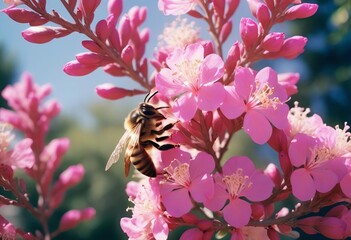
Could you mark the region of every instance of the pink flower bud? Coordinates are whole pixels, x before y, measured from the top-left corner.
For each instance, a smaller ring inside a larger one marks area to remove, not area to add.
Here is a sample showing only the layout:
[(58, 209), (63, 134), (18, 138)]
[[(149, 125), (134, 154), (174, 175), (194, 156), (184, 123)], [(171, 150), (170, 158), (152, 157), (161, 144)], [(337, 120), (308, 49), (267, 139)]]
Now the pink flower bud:
[(5, 13), (13, 20), (20, 23), (29, 23), (39, 20), (37, 19), (41, 19), (41, 16), (34, 12), (19, 8), (8, 8), (3, 11)]
[(81, 63), (76, 60), (74, 60), (65, 64), (63, 69), (65, 73), (71, 76), (83, 76), (88, 74), (92, 72), (98, 68), (98, 66), (96, 65), (86, 65)]
[(52, 118), (56, 116), (60, 113), (61, 109), (61, 107), (57, 100), (48, 100), (44, 105), (42, 110), (44, 115), (51, 119)]
[(126, 46), (131, 37), (132, 28), (131, 25), (129, 17), (125, 15), (126, 16), (123, 16), (119, 23), (119, 30), (121, 46), (123, 47)]
[(283, 180), (281, 175), (278, 169), (275, 164), (271, 163), (265, 168), (264, 173), (267, 177), (268, 175), (274, 183), (276, 187), (279, 187), (281, 185), (282, 181)]
[(125, 76), (125, 74), (124, 69), (119, 66), (118, 65), (113, 63), (114, 64), (109, 64), (103, 67), (103, 70), (107, 73), (113, 76)]
[(249, 18), (242, 18), (240, 22), (240, 34), (246, 49), (250, 49), (254, 46), (253, 45), (257, 39), (258, 35), (258, 27), (256, 22)]
[(227, 58), (225, 62), (225, 67), (228, 72), (233, 72), (236, 66), (238, 61), (240, 58), (240, 52), (239, 43), (237, 42), (236, 41), (230, 49), (229, 49)]
[(95, 31), (97, 36), (100, 40), (105, 41), (108, 37), (110, 33), (109, 29), (107, 25), (107, 21), (103, 19), (104, 20), (100, 20), (96, 25), (96, 27)]
[(295, 5), (291, 7), (285, 12), (284, 17), (283, 17), (285, 21), (290, 20), (300, 19), (303, 18), (307, 18), (315, 14), (318, 8), (318, 5), (316, 4), (303, 3), (301, 4)]
[(132, 62), (134, 58), (134, 50), (132, 46), (128, 45), (127, 46), (123, 48), (121, 55), (122, 60), (128, 65), (131, 66), (132, 64)]
[(139, 12), (140, 14), (140, 8), (137, 6), (135, 6), (131, 8), (128, 12), (128, 17), (129, 17), (132, 29), (135, 30), (142, 22), (140, 18)]
[(58, 181), (59, 181), (61, 185), (67, 187), (65, 188), (71, 187), (75, 185), (80, 182), (84, 175), (85, 170), (83, 166), (84, 165), (79, 164), (77, 165), (73, 165), (69, 167), (63, 172), (61, 173)]
[(257, 14), (256, 16), (258, 8), (262, 3), (260, 0), (247, 0), (248, 5), (251, 12), (253, 16), (257, 18)]
[(35, 43), (39, 44), (46, 43), (56, 38), (56, 32), (52, 27), (40, 26), (36, 26), (34, 27), (30, 27), (22, 32), (22, 35), (24, 39), (32, 43)]
[(90, 18), (93, 14), (101, 2), (101, 0), (80, 0), (80, 4), (79, 8), (83, 13), (85, 17), (86, 18)]
[(307, 38), (300, 36), (295, 36), (285, 40), (282, 47), (278, 53), (280, 57), (283, 57), (288, 59), (292, 59), (296, 57), (302, 53), (307, 42)]
[(267, 236), (268, 236), (270, 240), (280, 240), (280, 237), (277, 231), (271, 228), (268, 228), (267, 232)]
[(115, 100), (123, 98), (128, 96), (132, 96), (145, 93), (145, 91), (138, 90), (134, 89), (135, 90), (130, 90), (122, 88), (117, 87), (112, 84), (108, 83), (103, 84), (99, 85), (96, 88), (96, 93), (101, 97), (110, 100)]
[(227, 9), (225, 18), (228, 19), (233, 15), (239, 5), (240, 1), (241, 0), (226, 0), (227, 4)]
[(11, 182), (12, 178), (13, 180), (14, 173), (12, 168), (11, 167), (11, 166), (4, 164), (0, 164), (0, 177), (4, 179), (6, 181)]
[(257, 11), (256, 16), (258, 20), (264, 29), (266, 29), (270, 26), (269, 25), (271, 18), (270, 12), (266, 4), (260, 3), (257, 9)]
[(325, 217), (321, 219), (321, 220), (315, 228), (323, 235), (331, 239), (343, 239), (345, 233), (347, 229), (347, 224), (342, 220), (336, 217)]
[(285, 35), (284, 33), (277, 32), (274, 32), (270, 33), (263, 39), (262, 44), (262, 48), (267, 51), (270, 52), (276, 52), (280, 50), (283, 45), (284, 41)]
[(199, 12), (195, 10), (189, 10), (187, 14), (192, 17), (200, 19), (205, 17)]
[(62, 216), (58, 229), (61, 232), (66, 231), (75, 227), (81, 222), (83, 221), (90, 220), (94, 217), (96, 212), (95, 209), (91, 208), (85, 208), (87, 209), (79, 210), (71, 210), (67, 212)]
[(254, 220), (259, 220), (263, 218), (265, 214), (265, 209), (263, 204), (261, 203), (254, 203), (252, 204), (251, 205), (252, 215), (251, 215)]
[(123, 0), (109, 0), (108, 3), (107, 7), (108, 9), (108, 13), (113, 14), (115, 17), (115, 19), (118, 19), (122, 11), (123, 7)]
[(79, 63), (87, 65), (102, 65), (101, 63), (105, 61), (106, 61), (105, 57), (99, 54), (91, 52), (86, 52), (84, 53), (80, 53), (76, 55), (76, 58)]
[(83, 40), (82, 43), (83, 47), (84, 47), (89, 50), (93, 52), (100, 53), (101, 51), (101, 47), (93, 41), (89, 40)]
[(222, 27), (220, 34), (220, 38), (219, 36), (221, 42), (224, 43), (226, 41), (230, 34), (232, 30), (232, 22), (231, 20), (227, 22), (223, 25), (223, 29)]
[(225, 6), (226, 4), (225, 0), (216, 0), (218, 1), (213, 1), (213, 5), (216, 12), (219, 17), (222, 18), (224, 17)]
[(143, 77), (147, 78), (148, 76), (148, 62), (146, 58), (144, 58), (139, 68), (139, 70), (141, 73)]

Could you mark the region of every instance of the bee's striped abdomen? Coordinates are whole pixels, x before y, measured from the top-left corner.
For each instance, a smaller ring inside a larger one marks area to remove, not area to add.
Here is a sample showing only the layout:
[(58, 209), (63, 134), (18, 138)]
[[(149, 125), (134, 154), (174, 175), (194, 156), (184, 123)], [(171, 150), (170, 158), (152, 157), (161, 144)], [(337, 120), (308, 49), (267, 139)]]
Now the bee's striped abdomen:
[(142, 146), (141, 148), (140, 143), (135, 145), (133, 149), (128, 149), (128, 151), (131, 151), (130, 158), (130, 160), (138, 171), (147, 176), (152, 177), (156, 177), (156, 169), (152, 160), (148, 154)]

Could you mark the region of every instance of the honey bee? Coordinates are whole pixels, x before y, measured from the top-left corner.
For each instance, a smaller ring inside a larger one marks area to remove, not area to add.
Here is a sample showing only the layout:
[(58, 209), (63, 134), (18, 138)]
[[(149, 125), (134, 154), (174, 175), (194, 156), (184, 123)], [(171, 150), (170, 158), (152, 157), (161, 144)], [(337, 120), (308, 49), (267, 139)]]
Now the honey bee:
[(140, 103), (138, 107), (131, 111), (124, 122), (124, 127), (126, 131), (121, 138), (112, 153), (106, 165), (105, 170), (108, 170), (112, 165), (118, 161), (121, 152), (126, 148), (124, 160), (125, 164), (125, 176), (128, 177), (130, 168), (130, 163), (133, 163), (134, 167), (141, 173), (150, 177), (156, 177), (157, 174), (155, 166), (150, 156), (146, 150), (151, 147), (155, 147), (160, 150), (167, 150), (175, 147), (178, 145), (166, 144), (161, 145), (157, 143), (168, 138), (170, 136), (162, 136), (163, 133), (173, 127), (175, 123), (170, 123), (162, 127), (162, 120), (166, 119), (163, 114), (159, 112), (159, 109), (166, 108), (168, 107), (155, 107), (149, 103), (150, 99), (158, 92), (154, 92), (149, 98), (149, 94), (145, 97), (144, 102)]

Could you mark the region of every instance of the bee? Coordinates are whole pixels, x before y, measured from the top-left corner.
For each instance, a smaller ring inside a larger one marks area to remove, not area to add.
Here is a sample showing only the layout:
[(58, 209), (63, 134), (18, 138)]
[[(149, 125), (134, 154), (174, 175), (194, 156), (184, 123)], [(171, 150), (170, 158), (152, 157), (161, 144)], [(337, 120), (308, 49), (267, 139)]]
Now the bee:
[(156, 177), (157, 174), (155, 166), (150, 156), (146, 150), (152, 147), (155, 147), (160, 150), (167, 150), (175, 147), (178, 145), (166, 144), (161, 145), (157, 143), (166, 139), (170, 136), (162, 136), (163, 133), (173, 127), (176, 123), (170, 123), (162, 127), (162, 120), (166, 119), (162, 113), (158, 110), (168, 107), (156, 107), (149, 103), (150, 99), (158, 92), (154, 92), (149, 98), (149, 94), (145, 97), (144, 102), (140, 103), (138, 107), (131, 111), (124, 121), (124, 127), (126, 131), (121, 138), (110, 156), (105, 168), (105, 172), (115, 163), (118, 161), (121, 152), (125, 149), (124, 164), (125, 162), (125, 176), (128, 177), (130, 168), (130, 163), (133, 163), (134, 167), (141, 173), (150, 177)]

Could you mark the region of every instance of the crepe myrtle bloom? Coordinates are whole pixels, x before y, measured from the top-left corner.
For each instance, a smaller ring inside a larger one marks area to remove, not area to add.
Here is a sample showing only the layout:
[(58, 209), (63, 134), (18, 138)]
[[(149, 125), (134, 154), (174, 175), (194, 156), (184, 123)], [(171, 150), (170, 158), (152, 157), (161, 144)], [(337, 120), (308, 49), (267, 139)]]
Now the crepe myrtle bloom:
[(193, 44), (189, 45), (184, 49), (176, 49), (167, 57), (166, 62), (169, 68), (163, 68), (156, 76), (156, 88), (162, 95), (176, 98), (173, 106), (173, 111), (181, 120), (188, 121), (194, 117), (197, 109), (208, 111), (216, 110), (222, 102), (224, 98), (224, 88), (223, 84), (217, 81), (224, 75), (224, 62), (218, 55), (214, 54), (205, 55), (203, 46), (197, 42)]
[(208, 198), (204, 203), (205, 207), (206, 207), (213, 211), (217, 211), (222, 210), (225, 221), (234, 227), (239, 228), (243, 227), (249, 222), (252, 212), (250, 204), (242, 198), (247, 198), (248, 200), (256, 202), (265, 200), (271, 195), (273, 188), (273, 181), (261, 171), (255, 169), (253, 162), (247, 156), (231, 157), (223, 166), (223, 170), (222, 174), (217, 173), (215, 177), (215, 186), (213, 198)]

